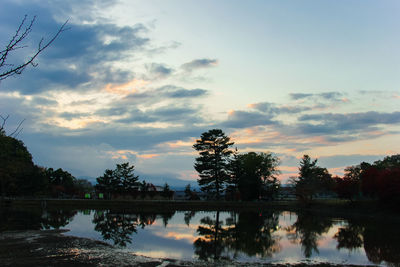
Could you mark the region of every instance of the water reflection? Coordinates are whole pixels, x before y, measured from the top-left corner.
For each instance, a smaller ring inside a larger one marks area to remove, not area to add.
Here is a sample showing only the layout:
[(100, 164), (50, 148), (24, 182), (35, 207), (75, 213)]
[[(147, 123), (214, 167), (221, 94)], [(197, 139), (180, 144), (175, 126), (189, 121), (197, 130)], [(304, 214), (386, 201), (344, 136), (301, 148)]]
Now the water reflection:
[(240, 212), (242, 213), (235, 214), (234, 227), (231, 228), (231, 232), (230, 239), (228, 244), (231, 249), (235, 251), (235, 256), (239, 253), (244, 253), (249, 256), (256, 256), (264, 258), (266, 257), (270, 257), (275, 253), (279, 252), (281, 248), (280, 249), (279, 241), (280, 237), (272, 233), (279, 229), (279, 213), (267, 212), (260, 213), (248, 212)]
[(270, 257), (275, 253), (280, 251), (279, 236), (273, 234), (279, 227), (279, 213), (267, 212), (260, 213), (248, 212), (235, 213), (235, 212), (230, 213), (230, 217), (226, 218), (225, 223), (220, 219), (220, 212), (216, 212), (213, 220), (210, 216), (203, 217), (200, 221), (201, 225), (198, 227), (197, 232), (199, 236), (194, 243), (195, 253), (201, 260), (215, 259), (236, 259), (241, 253), (251, 257), (255, 256), (263, 258)]
[(215, 215), (215, 219), (211, 218), (210, 216), (206, 216), (200, 220), (201, 226), (198, 227), (197, 232), (200, 237), (195, 240), (193, 246), (194, 244), (195, 253), (199, 258), (203, 260), (214, 259), (220, 259), (224, 250), (226, 241), (229, 235), (230, 226), (225, 226), (220, 219), (220, 213), (218, 210)]
[(350, 223), (347, 226), (339, 228), (337, 233), (334, 236), (338, 243), (337, 245), (337, 249), (346, 249), (350, 251), (353, 251), (362, 247), (363, 245), (363, 237), (364, 229), (362, 226)]
[(297, 218), (296, 222), (292, 225), (286, 228), (287, 234), (288, 239), (293, 243), (300, 243), (302, 248), (303, 253), (306, 258), (310, 258), (314, 253), (319, 254), (318, 246), (318, 242), (322, 235), (322, 234), (327, 233), (332, 226), (333, 222), (331, 218), (319, 216), (310, 212), (302, 212), (297, 214)]
[(289, 258), (296, 262), (306, 260), (328, 261), (339, 264), (344, 260), (350, 264), (371, 264), (400, 265), (400, 234), (397, 224), (388, 217), (384, 220), (358, 219), (353, 216), (345, 219), (331, 217), (312, 212), (291, 213), (266, 211), (260, 212), (197, 212), (193, 211), (177, 212), (133, 212), (114, 210), (79, 211), (64, 209), (55, 210), (45, 209), (14, 210), (9, 209), (0, 209), (0, 231), (64, 228), (71, 229), (70, 234), (103, 240), (128, 249), (135, 253), (139, 252), (143, 255), (174, 257), (189, 259), (194, 258), (211, 261), (223, 259), (239, 261), (285, 262)]
[(42, 212), (42, 223), (43, 229), (53, 229), (51, 228), (58, 229), (64, 227), (73, 220), (74, 216), (77, 214), (77, 210), (46, 210)]
[[(157, 214), (151, 213), (131, 213), (109, 210), (104, 211), (96, 211), (93, 218), (92, 223), (95, 224), (95, 231), (100, 232), (104, 240), (112, 240), (114, 244), (118, 246), (125, 247), (128, 243), (132, 243), (132, 234), (137, 233), (137, 227), (143, 228), (154, 223), (157, 217)], [(169, 212), (160, 214), (160, 216), (162, 219), (164, 227), (168, 226), (168, 220), (173, 216), (175, 212)]]
[(397, 227), (384, 221), (377, 223), (372, 223), (368, 221), (356, 221), (353, 219), (349, 219), (347, 225), (340, 228), (334, 237), (338, 242), (337, 249), (347, 249), (351, 251), (355, 249), (359, 249), (364, 248), (368, 260), (375, 264), (380, 264), (383, 262), (391, 263), (396, 265), (400, 264), (400, 238)]
[(77, 213), (77, 211), (65, 210), (59, 210), (25, 209), (16, 209), (2, 208), (0, 211), (0, 231), (30, 230), (53, 229), (57, 229), (61, 228), (65, 226), (72, 221), (74, 217)]

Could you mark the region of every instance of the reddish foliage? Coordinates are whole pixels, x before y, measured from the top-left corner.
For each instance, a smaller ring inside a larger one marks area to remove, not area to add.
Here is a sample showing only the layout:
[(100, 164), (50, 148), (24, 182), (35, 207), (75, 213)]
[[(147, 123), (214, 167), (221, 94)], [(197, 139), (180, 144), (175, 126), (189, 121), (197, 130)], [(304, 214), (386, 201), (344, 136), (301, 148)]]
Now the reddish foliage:
[(362, 190), (364, 194), (368, 196), (377, 197), (381, 200), (387, 202), (391, 201), (398, 202), (400, 201), (400, 168), (395, 168), (379, 169), (372, 167), (365, 171), (362, 178)]
[(337, 197), (347, 199), (351, 200), (356, 197), (359, 193), (359, 183), (357, 180), (349, 178), (345, 176), (344, 178), (335, 177), (334, 179), (335, 183), (334, 191), (339, 196)]

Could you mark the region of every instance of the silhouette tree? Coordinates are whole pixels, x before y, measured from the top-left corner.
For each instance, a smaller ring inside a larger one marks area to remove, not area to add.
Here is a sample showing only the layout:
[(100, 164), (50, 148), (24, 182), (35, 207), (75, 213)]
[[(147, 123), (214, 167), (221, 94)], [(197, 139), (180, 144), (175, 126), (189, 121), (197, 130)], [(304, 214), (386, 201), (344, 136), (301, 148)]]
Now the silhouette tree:
[(172, 197), (174, 193), (170, 188), (168, 184), (166, 182), (163, 188), (162, 195), (162, 196), (168, 199), (172, 199)]
[(191, 198), (192, 192), (190, 184), (187, 184), (184, 191), (185, 195), (185, 199), (188, 200), (192, 199)]
[(31, 155), (23, 142), (12, 137), (0, 133), (0, 188), (2, 199), (7, 195), (20, 195), (27, 194), (32, 196), (37, 192), (45, 188), (46, 182), (40, 172), (39, 168), (34, 165)]
[(361, 190), (362, 178), (366, 170), (371, 167), (371, 164), (363, 162), (361, 164), (353, 166), (345, 167), (345, 173), (343, 177), (344, 178), (334, 177), (335, 182), (335, 186), (334, 190), (340, 198), (347, 199), (351, 201), (355, 198), (361, 194)]
[(260, 153), (250, 152), (245, 154), (238, 154), (235, 158), (236, 163), (231, 164), (235, 167), (236, 174), (233, 175), (237, 181), (240, 194), (243, 200), (251, 200), (258, 199), (265, 197), (272, 199), (277, 192), (279, 187), (279, 182), (275, 175), (280, 173), (277, 168), (279, 164), (279, 159), (270, 153)]
[(116, 165), (116, 169), (114, 171), (114, 176), (115, 180), (119, 182), (118, 186), (121, 192), (126, 193), (131, 193), (138, 190), (138, 184), (139, 186), (138, 179), (139, 177), (134, 175), (134, 166), (129, 166), (128, 162), (125, 163)]
[(197, 140), (193, 147), (195, 150), (199, 151), (200, 156), (196, 160), (194, 167), (199, 174), (198, 182), (201, 190), (207, 192), (209, 196), (215, 196), (219, 201), (221, 195), (229, 181), (230, 175), (229, 164), (231, 156), (233, 152), (230, 148), (234, 143), (230, 142), (230, 138), (226, 136), (222, 130), (218, 129), (213, 129), (206, 132), (202, 133), (201, 138)]
[(387, 156), (382, 160), (381, 160), (376, 161), (372, 164), (379, 169), (387, 169), (400, 168), (400, 154), (396, 154), (398, 155)]
[(113, 193), (126, 193), (131, 194), (137, 191), (139, 187), (138, 176), (134, 176), (134, 166), (129, 166), (129, 162), (121, 164), (116, 164), (116, 168), (114, 170), (106, 169), (103, 175), (97, 178), (97, 185), (95, 186), (97, 190), (106, 193), (108, 199), (110, 199)]
[(75, 193), (75, 188), (76, 178), (69, 173), (70, 172), (65, 171), (60, 168), (56, 170), (52, 168), (47, 168), (44, 172), (47, 179), (51, 188), (52, 195), (55, 197), (59, 197), (65, 195), (71, 195)]
[(105, 193), (107, 198), (110, 199), (113, 192), (115, 192), (119, 182), (114, 176), (114, 174), (113, 170), (107, 169), (106, 169), (103, 175), (97, 178), (97, 183), (95, 186), (96, 190)]
[(319, 193), (333, 189), (334, 184), (331, 176), (326, 168), (322, 168), (317, 165), (317, 159), (313, 160), (307, 155), (304, 155), (300, 162), (299, 172), (299, 176), (293, 180), (294, 182), (297, 196), (302, 200), (306, 202), (312, 200), (315, 195)]

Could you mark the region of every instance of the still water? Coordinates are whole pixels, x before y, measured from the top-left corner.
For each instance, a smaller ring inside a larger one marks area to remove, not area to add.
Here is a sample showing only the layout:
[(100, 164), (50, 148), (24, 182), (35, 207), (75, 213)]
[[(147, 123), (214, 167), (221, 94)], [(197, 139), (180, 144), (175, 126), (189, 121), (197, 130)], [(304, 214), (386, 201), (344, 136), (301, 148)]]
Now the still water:
[(93, 210), (73, 211), (69, 210), (13, 211), (2, 211), (0, 222), (0, 231), (22, 229), (51, 229), (55, 228), (70, 229), (66, 234), (81, 237), (85, 237), (103, 241), (139, 255), (190, 260), (194, 259), (207, 260), (230, 260), (238, 262), (288, 263), (307, 262), (322, 262), (370, 265), (400, 266), (400, 233), (397, 224), (388, 218), (381, 220), (330, 217), (310, 212), (300, 213), (283, 211), (243, 212), (209, 212), (179, 211), (155, 213), (147, 212), (125, 212), (109, 210)]

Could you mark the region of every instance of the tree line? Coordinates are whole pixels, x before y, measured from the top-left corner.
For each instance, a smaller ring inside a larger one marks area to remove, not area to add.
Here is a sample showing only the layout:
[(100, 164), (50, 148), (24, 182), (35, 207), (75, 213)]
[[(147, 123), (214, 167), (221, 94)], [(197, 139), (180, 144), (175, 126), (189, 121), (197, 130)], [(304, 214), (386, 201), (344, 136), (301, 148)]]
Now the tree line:
[[(83, 197), (83, 193), (94, 192), (102, 192), (107, 199), (128, 196), (133, 199), (142, 198), (153, 198), (157, 195), (170, 200), (173, 196), (173, 192), (167, 183), (159, 193), (153, 185), (143, 180), (139, 182), (139, 176), (134, 174), (135, 167), (128, 163), (116, 164), (115, 170), (106, 169), (101, 177), (96, 178), (97, 184), (93, 187), (91, 183), (84, 179), (78, 179), (65, 170), (41, 167), (34, 164), (30, 153), (22, 141), (7, 135), (2, 128), (0, 134), (0, 190), (2, 198), (7, 196), (54, 197), (58, 198)], [(233, 149), (234, 142), (220, 129), (213, 129), (202, 134), (192, 147), (199, 152), (199, 156), (195, 160), (194, 168), (199, 172), (198, 183), (206, 199), (224, 200), (271, 200), (276, 198), (281, 191), (281, 185), (277, 177), (281, 173), (278, 169), (280, 159), (272, 153), (253, 152), (239, 153), (237, 149)], [(363, 162), (358, 165), (346, 167), (343, 177), (334, 176), (325, 168), (318, 165), (318, 160), (305, 155), (300, 160), (298, 177), (291, 177), (290, 184), (292, 189), (298, 200), (308, 202), (321, 195), (352, 200), (367, 198), (395, 204), (400, 202), (400, 154), (386, 157), (371, 164)], [(200, 196), (188, 186), (185, 190), (186, 200), (199, 200)]]
[(194, 167), (199, 174), (198, 183), (201, 189), (206, 195), (207, 199), (213, 199), (220, 200), (223, 196), (228, 200), (245, 200), (268, 199), (274, 199), (279, 191), (280, 183), (276, 176), (279, 174), (278, 166), (280, 162), (279, 158), (271, 153), (263, 153), (249, 152), (240, 154), (237, 149), (233, 149), (234, 142), (220, 129), (213, 129), (203, 133), (193, 146), (194, 149), (198, 151), (200, 156), (196, 158)]
[[(255, 152), (239, 153), (237, 149), (233, 149), (234, 142), (220, 129), (213, 129), (203, 133), (193, 146), (199, 154), (195, 161), (194, 167), (199, 174), (198, 184), (208, 199), (221, 199), (223, 195), (227, 200), (238, 200), (275, 199), (281, 187), (277, 175), (281, 173), (278, 169), (280, 159), (272, 153), (259, 153)], [(400, 154), (388, 156), (371, 164), (363, 162), (358, 165), (346, 167), (344, 177), (332, 176), (327, 169), (318, 165), (318, 161), (305, 154), (300, 161), (298, 177), (291, 177), (290, 184), (297, 199), (303, 202), (308, 202), (319, 196), (324, 195), (351, 200), (363, 198), (370, 198), (389, 203), (400, 203)]]
[(165, 183), (161, 192), (158, 192), (156, 188), (152, 183), (147, 183), (144, 179), (141, 183), (139, 180), (139, 176), (134, 175), (134, 166), (129, 164), (129, 162), (120, 164), (116, 164), (116, 168), (114, 170), (108, 169), (105, 170), (104, 174), (96, 179), (97, 183), (95, 186), (96, 191), (100, 192), (105, 194), (105, 198), (109, 199), (114, 198), (127, 198), (132, 199), (143, 198), (153, 198), (157, 196), (164, 198), (171, 199), (173, 195), (173, 191), (172, 191), (167, 183)]
[(87, 179), (78, 179), (68, 172), (60, 168), (56, 169), (38, 166), (33, 163), (32, 156), (22, 141), (10, 136), (6, 135), (4, 130), (0, 130), (0, 187), (1, 197), (16, 197), (20, 196), (29, 197), (40, 197), (69, 198), (73, 197), (83, 198), (86, 193), (92, 193), (96, 192), (104, 194), (104, 198), (110, 199), (114, 197), (130, 195), (135, 198), (139, 196), (143, 198), (148, 197), (153, 198), (158, 194), (162, 197), (167, 198), (172, 198), (173, 193), (168, 184), (164, 185), (162, 192), (158, 193), (152, 184), (145, 181), (139, 182), (139, 176), (134, 174), (134, 166), (128, 163), (116, 164), (115, 170), (106, 169), (103, 175), (97, 178), (97, 183), (94, 187)]
[(60, 168), (56, 169), (38, 166), (33, 163), (32, 156), (22, 141), (10, 136), (6, 135), (4, 129), (0, 133), (0, 190), (2, 198), (7, 197), (23, 196), (34, 197), (66, 197), (74, 195), (80, 195), (92, 188), (91, 183), (84, 179), (78, 179), (68, 172)]

